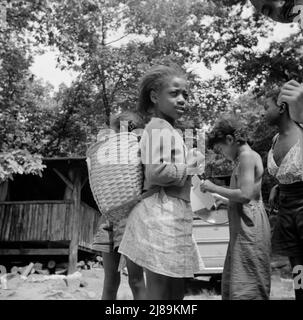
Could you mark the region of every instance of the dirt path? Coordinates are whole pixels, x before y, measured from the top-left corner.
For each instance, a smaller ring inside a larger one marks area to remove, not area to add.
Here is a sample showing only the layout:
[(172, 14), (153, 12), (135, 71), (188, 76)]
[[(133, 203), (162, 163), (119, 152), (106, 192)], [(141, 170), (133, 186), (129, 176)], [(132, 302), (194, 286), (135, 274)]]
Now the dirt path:
[[(76, 274), (75, 278), (67, 281), (63, 279), (43, 280), (45, 276), (33, 274), (29, 276), (27, 280), (22, 280), (18, 275), (7, 282), (8, 290), (0, 289), (0, 300), (100, 300), (104, 275), (103, 268), (96, 268), (91, 270), (84, 270)], [(278, 273), (273, 273), (272, 280), (271, 299), (293, 299), (293, 283), (291, 279), (282, 279)], [(221, 296), (213, 294), (213, 293), (203, 289), (203, 282), (201, 282), (201, 290), (197, 290), (193, 293), (186, 296), (184, 300), (220, 300)], [(121, 275), (121, 284), (118, 293), (118, 300), (132, 300), (132, 295), (128, 283), (128, 279), (126, 275)]]

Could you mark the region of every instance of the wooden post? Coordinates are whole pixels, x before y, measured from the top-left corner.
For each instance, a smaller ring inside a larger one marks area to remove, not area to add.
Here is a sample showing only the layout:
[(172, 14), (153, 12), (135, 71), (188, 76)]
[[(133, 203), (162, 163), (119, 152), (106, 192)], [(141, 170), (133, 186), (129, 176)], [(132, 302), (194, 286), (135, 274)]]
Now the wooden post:
[(80, 222), (81, 198), (81, 173), (78, 168), (74, 168), (74, 175), (72, 197), (73, 202), (71, 224), (72, 222), (72, 231), (70, 244), (69, 249), (69, 262), (68, 273), (70, 274), (75, 272), (77, 263), (78, 253)]
[(7, 200), (8, 190), (8, 180), (5, 181), (1, 183), (0, 184), (0, 202), (6, 201)]

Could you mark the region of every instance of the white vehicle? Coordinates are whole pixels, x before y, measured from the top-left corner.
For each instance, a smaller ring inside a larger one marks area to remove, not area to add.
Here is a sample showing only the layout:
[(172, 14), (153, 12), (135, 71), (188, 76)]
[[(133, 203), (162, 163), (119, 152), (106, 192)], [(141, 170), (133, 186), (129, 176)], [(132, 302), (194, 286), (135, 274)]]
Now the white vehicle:
[[(222, 274), (229, 241), (229, 226), (227, 212), (227, 206), (221, 207), (215, 210), (207, 210), (202, 214), (197, 214), (194, 219), (193, 228), (193, 234), (198, 246), (203, 263), (203, 267), (195, 276), (213, 276)], [(203, 206), (203, 200), (199, 199), (193, 191), (195, 187), (194, 185), (191, 195), (191, 199), (193, 211), (197, 213)], [(220, 184), (228, 184), (229, 176), (227, 177), (216, 177)]]
[[(229, 239), (229, 226), (228, 222), (220, 224), (212, 224), (206, 221), (199, 218), (194, 218), (193, 231), (194, 237), (197, 243), (199, 250), (204, 266), (197, 275), (207, 275), (222, 274), (223, 270), (224, 262), (227, 250)], [(216, 212), (225, 216), (226, 216), (226, 212), (221, 211), (228, 211), (225, 209), (221, 209)]]

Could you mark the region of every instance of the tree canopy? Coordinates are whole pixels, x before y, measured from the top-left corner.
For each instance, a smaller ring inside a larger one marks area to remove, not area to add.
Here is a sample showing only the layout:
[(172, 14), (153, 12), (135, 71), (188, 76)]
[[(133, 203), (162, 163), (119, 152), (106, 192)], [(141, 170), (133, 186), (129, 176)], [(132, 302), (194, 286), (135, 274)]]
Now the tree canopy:
[[(225, 0), (218, 1), (194, 0), (147, 0), (143, 1), (127, 0), (59, 0), (12, 1), (3, 1), (6, 6), (6, 24), (0, 28), (0, 167), (0, 180), (4, 180), (20, 171), (36, 173), (42, 171), (41, 156), (84, 155), (88, 145), (93, 141), (101, 128), (108, 126), (111, 115), (121, 110), (134, 109), (137, 101), (139, 79), (151, 65), (177, 63), (187, 72), (190, 85), (190, 107), (185, 120), (186, 125), (199, 128), (212, 125), (221, 113), (228, 111), (240, 112), (250, 126), (257, 151), (261, 152), (266, 144), (262, 139), (261, 132), (255, 130), (262, 122), (259, 116), (262, 103), (257, 99), (271, 84), (286, 81), (292, 78), (301, 81), (302, 38), (300, 33), (296, 33), (281, 43), (272, 43), (267, 51), (258, 51), (256, 47), (261, 36), (267, 38), (275, 24), (255, 13), (249, 13), (251, 7), (247, 1)], [(35, 56), (46, 48), (55, 48), (58, 52), (57, 61), (58, 67), (77, 71), (78, 76), (70, 87), (63, 85), (56, 92), (51, 85), (36, 78), (29, 70)], [(197, 73), (197, 65), (202, 63), (209, 68), (222, 60), (226, 66), (226, 75), (202, 80)], [(9, 159), (17, 160), (19, 170)], [(269, 142), (272, 133), (268, 131)], [(259, 109), (252, 109), (257, 104)]]

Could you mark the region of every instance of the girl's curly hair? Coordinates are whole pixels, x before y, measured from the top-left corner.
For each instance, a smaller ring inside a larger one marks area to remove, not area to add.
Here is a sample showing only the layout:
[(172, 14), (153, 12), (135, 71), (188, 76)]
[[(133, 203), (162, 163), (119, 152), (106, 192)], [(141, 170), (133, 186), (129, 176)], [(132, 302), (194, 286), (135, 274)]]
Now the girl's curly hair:
[(208, 148), (213, 149), (216, 144), (225, 142), (228, 135), (232, 136), (240, 146), (248, 142), (248, 133), (244, 123), (239, 117), (228, 115), (223, 117), (217, 121), (212, 131), (208, 134), (207, 141)]

